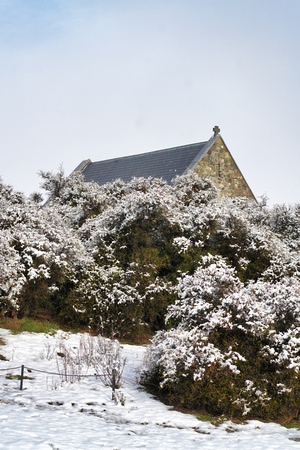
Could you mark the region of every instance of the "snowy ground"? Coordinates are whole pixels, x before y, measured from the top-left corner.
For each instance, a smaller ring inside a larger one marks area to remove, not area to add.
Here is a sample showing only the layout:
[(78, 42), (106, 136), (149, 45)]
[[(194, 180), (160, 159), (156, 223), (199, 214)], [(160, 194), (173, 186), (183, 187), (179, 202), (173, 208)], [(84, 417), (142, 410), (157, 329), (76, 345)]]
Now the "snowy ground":
[[(62, 384), (58, 376), (35, 371), (29, 373), (25, 368), (25, 374), (35, 380), (24, 380), (24, 389), (20, 391), (20, 381), (6, 378), (7, 373), (20, 374), (20, 369), (13, 369), (22, 365), (30, 368), (57, 373), (55, 357), (51, 359), (41, 359), (41, 354), (46, 355), (46, 349), (54, 347), (57, 337), (40, 334), (24, 333), (12, 336), (9, 331), (0, 328), (0, 338), (5, 339), (6, 345), (0, 348), (0, 353), (6, 357), (8, 361), (0, 361), (0, 449), (31, 449), (38, 450), (57, 449), (61, 450), (84, 449), (89, 450), (100, 449), (132, 449), (137, 448), (156, 449), (252, 449), (281, 449), (300, 448), (300, 432), (295, 429), (287, 429), (274, 423), (266, 424), (256, 421), (251, 421), (243, 425), (237, 425), (227, 421), (218, 426), (199, 421), (193, 416), (173, 411), (143, 391), (137, 382), (137, 370), (141, 366), (145, 349), (142, 347), (123, 345), (123, 354), (129, 359), (124, 372), (125, 382), (118, 395), (126, 400), (124, 405), (113, 401), (111, 388), (105, 386), (97, 379), (93, 377), (71, 384)], [(78, 346), (80, 335), (64, 334), (67, 344), (73, 347)]]

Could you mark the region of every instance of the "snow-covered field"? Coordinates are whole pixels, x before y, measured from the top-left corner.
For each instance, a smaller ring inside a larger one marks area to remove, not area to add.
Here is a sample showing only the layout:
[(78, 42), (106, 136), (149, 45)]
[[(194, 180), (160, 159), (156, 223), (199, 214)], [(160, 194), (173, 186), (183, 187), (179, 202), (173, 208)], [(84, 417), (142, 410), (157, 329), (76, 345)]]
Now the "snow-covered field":
[[(128, 360), (124, 373), (124, 385), (118, 392), (118, 397), (124, 401), (116, 403), (112, 398), (112, 390), (94, 377), (84, 379), (80, 382), (62, 384), (58, 375), (41, 373), (37, 370), (57, 373), (56, 358), (49, 359), (45, 358), (47, 350), (54, 348), (57, 337), (42, 334), (24, 333), (12, 336), (8, 330), (0, 329), (0, 336), (7, 344), (0, 348), (0, 353), (6, 357), (8, 361), (0, 361), (0, 449), (33, 449), (37, 450), (50, 449), (68, 450), (77, 449), (129, 449), (136, 448), (159, 449), (262, 449), (281, 449), (300, 448), (300, 432), (295, 429), (289, 429), (273, 423), (266, 424), (258, 421), (250, 421), (243, 425), (236, 425), (228, 420), (216, 427), (208, 422), (198, 421), (194, 416), (174, 411), (147, 394), (137, 382), (138, 370), (143, 363), (144, 347), (123, 345), (123, 354)], [(7, 372), (19, 376), (21, 364), (35, 370), (30, 373), (26, 368), (24, 375), (34, 378), (33, 380), (25, 379), (22, 392), (19, 388), (21, 381), (6, 378)], [(77, 347), (81, 336), (64, 333), (65, 343), (71, 347)]]

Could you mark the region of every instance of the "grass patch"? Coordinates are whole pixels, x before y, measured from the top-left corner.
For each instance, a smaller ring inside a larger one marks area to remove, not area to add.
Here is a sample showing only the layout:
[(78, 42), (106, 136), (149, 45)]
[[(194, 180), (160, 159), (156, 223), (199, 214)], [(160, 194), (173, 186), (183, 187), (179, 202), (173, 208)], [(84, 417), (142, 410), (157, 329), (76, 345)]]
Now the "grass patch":
[[(230, 421), (235, 424), (238, 424), (243, 425), (247, 423), (247, 421), (235, 418), (222, 416), (218, 417), (211, 416), (204, 413), (192, 412), (193, 414), (199, 421), (208, 422), (212, 423), (214, 426), (218, 426), (226, 422), (226, 421)], [(230, 426), (225, 430), (228, 432), (233, 432), (238, 431)]]
[[(215, 417), (209, 415), (193, 412), (194, 416), (199, 420), (205, 422), (209, 422), (213, 424), (214, 426), (218, 426), (225, 422), (230, 420), (233, 423), (242, 425), (247, 424), (247, 421), (239, 420), (235, 418)], [(298, 429), (300, 432), (300, 422), (299, 422), (292, 421), (287, 423), (285, 422), (276, 422), (288, 429)], [(238, 430), (230, 426), (226, 428), (227, 433), (228, 432), (234, 432), (238, 431)], [(257, 419), (259, 420), (263, 422), (261, 419)], [(265, 422), (269, 424), (269, 421)]]
[(72, 327), (62, 324), (53, 317), (48, 316), (44, 318), (43, 317), (35, 318), (36, 317), (18, 319), (16, 318), (11, 318), (4, 316), (0, 316), (0, 328), (2, 328), (10, 330), (12, 334), (16, 334), (24, 332), (24, 331), (29, 332), (37, 333), (54, 334), (59, 330), (72, 333), (89, 333), (92, 331), (87, 327), (80, 327), (76, 328)]
[(195, 413), (196, 418), (200, 421), (207, 422), (209, 422), (216, 426), (218, 426), (228, 420), (227, 418), (221, 417), (214, 417), (209, 415), (197, 413), (196, 415)]
[(283, 423), (282, 426), (284, 426), (284, 427), (289, 429), (291, 428), (295, 428), (299, 430), (300, 430), (300, 424), (298, 423)]
[[(21, 375), (17, 374), (18, 375), (14, 375), (11, 373), (7, 373), (6, 375), (6, 379), (13, 380), (21, 380)], [(30, 377), (25, 375), (24, 377), (23, 375), (23, 379), (29, 380), (33, 380), (36, 378)]]
[(20, 333), (24, 331), (37, 333), (41, 333), (52, 334), (57, 332), (59, 328), (57, 324), (46, 321), (40, 321), (28, 318), (20, 320), (20, 328), (14, 332), (19, 333)]
[(208, 415), (200, 414), (195, 414), (196, 418), (201, 421), (208, 422), (213, 422), (217, 419), (216, 418)]
[(55, 322), (43, 321), (38, 320), (30, 318), (16, 319), (2, 318), (0, 321), (0, 327), (8, 329), (13, 333), (11, 334), (16, 334), (24, 332), (24, 331), (29, 332), (39, 333), (54, 334), (58, 331), (59, 327)]

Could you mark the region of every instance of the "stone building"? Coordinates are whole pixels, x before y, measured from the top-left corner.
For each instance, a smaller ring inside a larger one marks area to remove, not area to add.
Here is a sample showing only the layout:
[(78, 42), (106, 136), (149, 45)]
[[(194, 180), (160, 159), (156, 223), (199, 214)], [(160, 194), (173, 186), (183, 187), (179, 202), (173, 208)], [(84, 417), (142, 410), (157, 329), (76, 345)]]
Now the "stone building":
[(119, 178), (126, 182), (130, 181), (134, 177), (149, 177), (162, 178), (169, 183), (175, 176), (184, 174), (191, 170), (195, 171), (200, 177), (209, 177), (219, 190), (222, 196), (237, 197), (245, 197), (255, 200), (255, 197), (238, 167), (220, 134), (220, 130), (217, 126), (213, 128), (214, 134), (208, 141), (144, 153), (123, 157), (94, 162), (88, 159), (83, 161), (74, 171), (82, 173), (86, 182), (94, 181), (101, 185)]

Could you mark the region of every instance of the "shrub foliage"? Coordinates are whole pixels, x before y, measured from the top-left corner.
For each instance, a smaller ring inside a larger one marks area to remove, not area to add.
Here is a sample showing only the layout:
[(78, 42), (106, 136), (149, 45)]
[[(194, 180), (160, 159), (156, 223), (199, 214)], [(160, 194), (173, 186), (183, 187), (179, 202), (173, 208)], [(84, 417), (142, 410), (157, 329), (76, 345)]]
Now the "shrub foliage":
[(42, 208), (40, 195), (33, 195), (28, 199), (0, 181), (0, 313), (11, 316), (26, 317), (37, 316), (40, 309), (70, 325), (86, 325), (106, 336), (138, 339), (146, 335), (154, 335), (144, 376), (145, 383), (150, 383), (170, 401), (192, 408), (206, 408), (210, 413), (274, 418), (297, 416), (300, 409), (298, 402), (299, 339), (300, 205), (268, 207), (264, 199), (257, 203), (243, 198), (221, 198), (210, 180), (201, 178), (192, 172), (174, 179), (170, 186), (160, 179), (135, 178), (128, 183), (118, 180), (100, 187), (94, 183), (86, 183), (80, 175), (65, 177), (62, 168), (56, 174), (41, 171), (42, 185), (49, 199)]
[(273, 284), (267, 281), (250, 282), (246, 285), (239, 280), (234, 271), (222, 258), (212, 258), (208, 267), (199, 267), (193, 275), (183, 275), (178, 286), (178, 300), (168, 308), (167, 320), (174, 325), (170, 330), (157, 332), (148, 351), (147, 365), (143, 375), (144, 384), (155, 385), (168, 401), (192, 409), (206, 409), (209, 413), (219, 415), (224, 414), (241, 417), (253, 417), (272, 420), (298, 418), (300, 403), (299, 397), (300, 339), (300, 281), (292, 277)]

